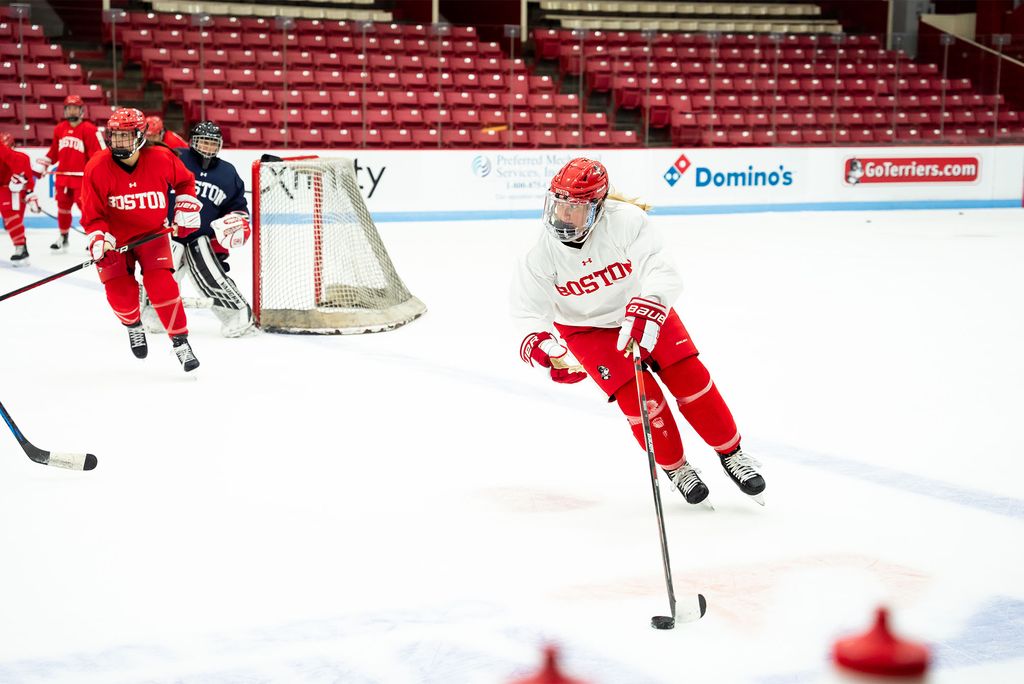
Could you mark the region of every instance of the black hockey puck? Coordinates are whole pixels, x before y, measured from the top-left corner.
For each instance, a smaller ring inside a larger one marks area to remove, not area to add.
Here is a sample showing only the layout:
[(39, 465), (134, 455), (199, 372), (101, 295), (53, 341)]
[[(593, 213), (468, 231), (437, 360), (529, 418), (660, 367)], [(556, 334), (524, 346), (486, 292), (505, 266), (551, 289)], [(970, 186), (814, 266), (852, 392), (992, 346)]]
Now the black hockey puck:
[(654, 616), (651, 620), (651, 626), (656, 629), (663, 630), (673, 629), (675, 625), (675, 620), (669, 616)]

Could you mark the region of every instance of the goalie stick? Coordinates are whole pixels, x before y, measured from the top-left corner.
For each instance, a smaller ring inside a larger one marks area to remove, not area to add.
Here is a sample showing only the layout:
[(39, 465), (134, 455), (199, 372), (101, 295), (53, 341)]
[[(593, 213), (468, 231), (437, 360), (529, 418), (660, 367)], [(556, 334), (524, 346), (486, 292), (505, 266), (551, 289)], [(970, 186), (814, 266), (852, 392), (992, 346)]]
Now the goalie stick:
[(670, 608), (670, 616), (655, 616), (651, 618), (651, 627), (661, 630), (672, 629), (677, 622), (691, 622), (703, 617), (706, 611), (706, 598), (698, 593), (692, 600), (688, 599), (685, 608), (677, 614), (677, 604), (673, 586), (661, 498), (658, 482), (658, 476), (643, 377), (643, 368), (640, 345), (632, 342), (632, 351), (640, 407), (642, 424), (649, 466), (663, 561), (663, 567)]
[[(70, 274), (89, 267), (95, 264), (97, 260), (89, 260), (64, 270), (41, 279), (22, 287), (0, 295), (0, 302), (22, 293), (58, 279)], [(170, 230), (166, 229), (148, 235), (128, 244), (108, 251), (124, 253), (161, 236), (168, 234)]]
[(29, 458), (36, 463), (75, 470), (93, 470), (97, 464), (96, 456), (89, 454), (46, 451), (35, 446), (24, 436), (4, 406), (0, 402), (0, 414)]

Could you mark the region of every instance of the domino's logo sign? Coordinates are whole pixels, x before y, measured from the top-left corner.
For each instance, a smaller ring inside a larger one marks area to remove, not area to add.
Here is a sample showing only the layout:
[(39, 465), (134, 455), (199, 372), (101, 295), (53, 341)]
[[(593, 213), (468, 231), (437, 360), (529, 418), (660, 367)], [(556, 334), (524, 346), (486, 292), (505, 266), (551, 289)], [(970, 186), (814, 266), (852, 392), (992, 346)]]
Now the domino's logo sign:
[(681, 154), (672, 166), (663, 174), (663, 178), (670, 187), (674, 187), (690, 167), (691, 163), (685, 154)]
[(492, 165), (488, 157), (481, 155), (477, 155), (472, 161), (471, 167), (474, 175), (480, 178), (485, 178), (490, 175), (492, 169)]

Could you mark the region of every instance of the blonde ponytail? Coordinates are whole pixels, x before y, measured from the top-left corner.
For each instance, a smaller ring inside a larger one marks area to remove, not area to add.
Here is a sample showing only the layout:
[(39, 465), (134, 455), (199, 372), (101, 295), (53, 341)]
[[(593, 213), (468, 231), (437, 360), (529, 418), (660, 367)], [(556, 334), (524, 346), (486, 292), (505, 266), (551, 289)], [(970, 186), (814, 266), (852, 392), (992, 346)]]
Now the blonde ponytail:
[(639, 197), (634, 197), (630, 198), (620, 194), (614, 190), (608, 194), (607, 199), (609, 199), (621, 202), (632, 204), (643, 210), (645, 212), (650, 212), (652, 205), (640, 201)]

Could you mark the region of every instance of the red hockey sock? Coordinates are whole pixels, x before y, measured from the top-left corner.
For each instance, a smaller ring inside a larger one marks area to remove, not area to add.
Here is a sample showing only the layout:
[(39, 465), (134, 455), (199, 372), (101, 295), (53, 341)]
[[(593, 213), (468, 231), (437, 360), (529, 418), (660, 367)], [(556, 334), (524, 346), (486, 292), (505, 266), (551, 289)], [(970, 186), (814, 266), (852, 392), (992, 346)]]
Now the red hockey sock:
[[(644, 372), (644, 383), (656, 462), (664, 468), (673, 470), (681, 466), (685, 461), (681, 439), (679, 432), (670, 408), (659, 384), (650, 372)], [(646, 449), (636, 384), (635, 379), (615, 392), (616, 401), (629, 422), (635, 437), (642, 448)]]
[(108, 301), (117, 316), (124, 325), (132, 325), (140, 320), (139, 299), (139, 287), (137, 281), (131, 276), (126, 274), (112, 278), (104, 283)]
[(736, 448), (740, 441), (740, 435), (733, 417), (730, 411), (713, 382), (707, 369), (696, 356), (691, 356), (670, 366), (659, 373), (666, 386), (675, 398), (682, 414), (687, 421), (705, 442), (721, 454), (727, 453)]
[(167, 333), (171, 337), (182, 334), (188, 334), (186, 316), (181, 302), (179, 288), (170, 270), (163, 269), (144, 272), (143, 281), (147, 294)]
[(13, 245), (17, 246), (26, 244), (25, 234), (25, 230), (21, 214), (16, 213), (2, 216), (4, 222), (4, 226), (9, 235)]

